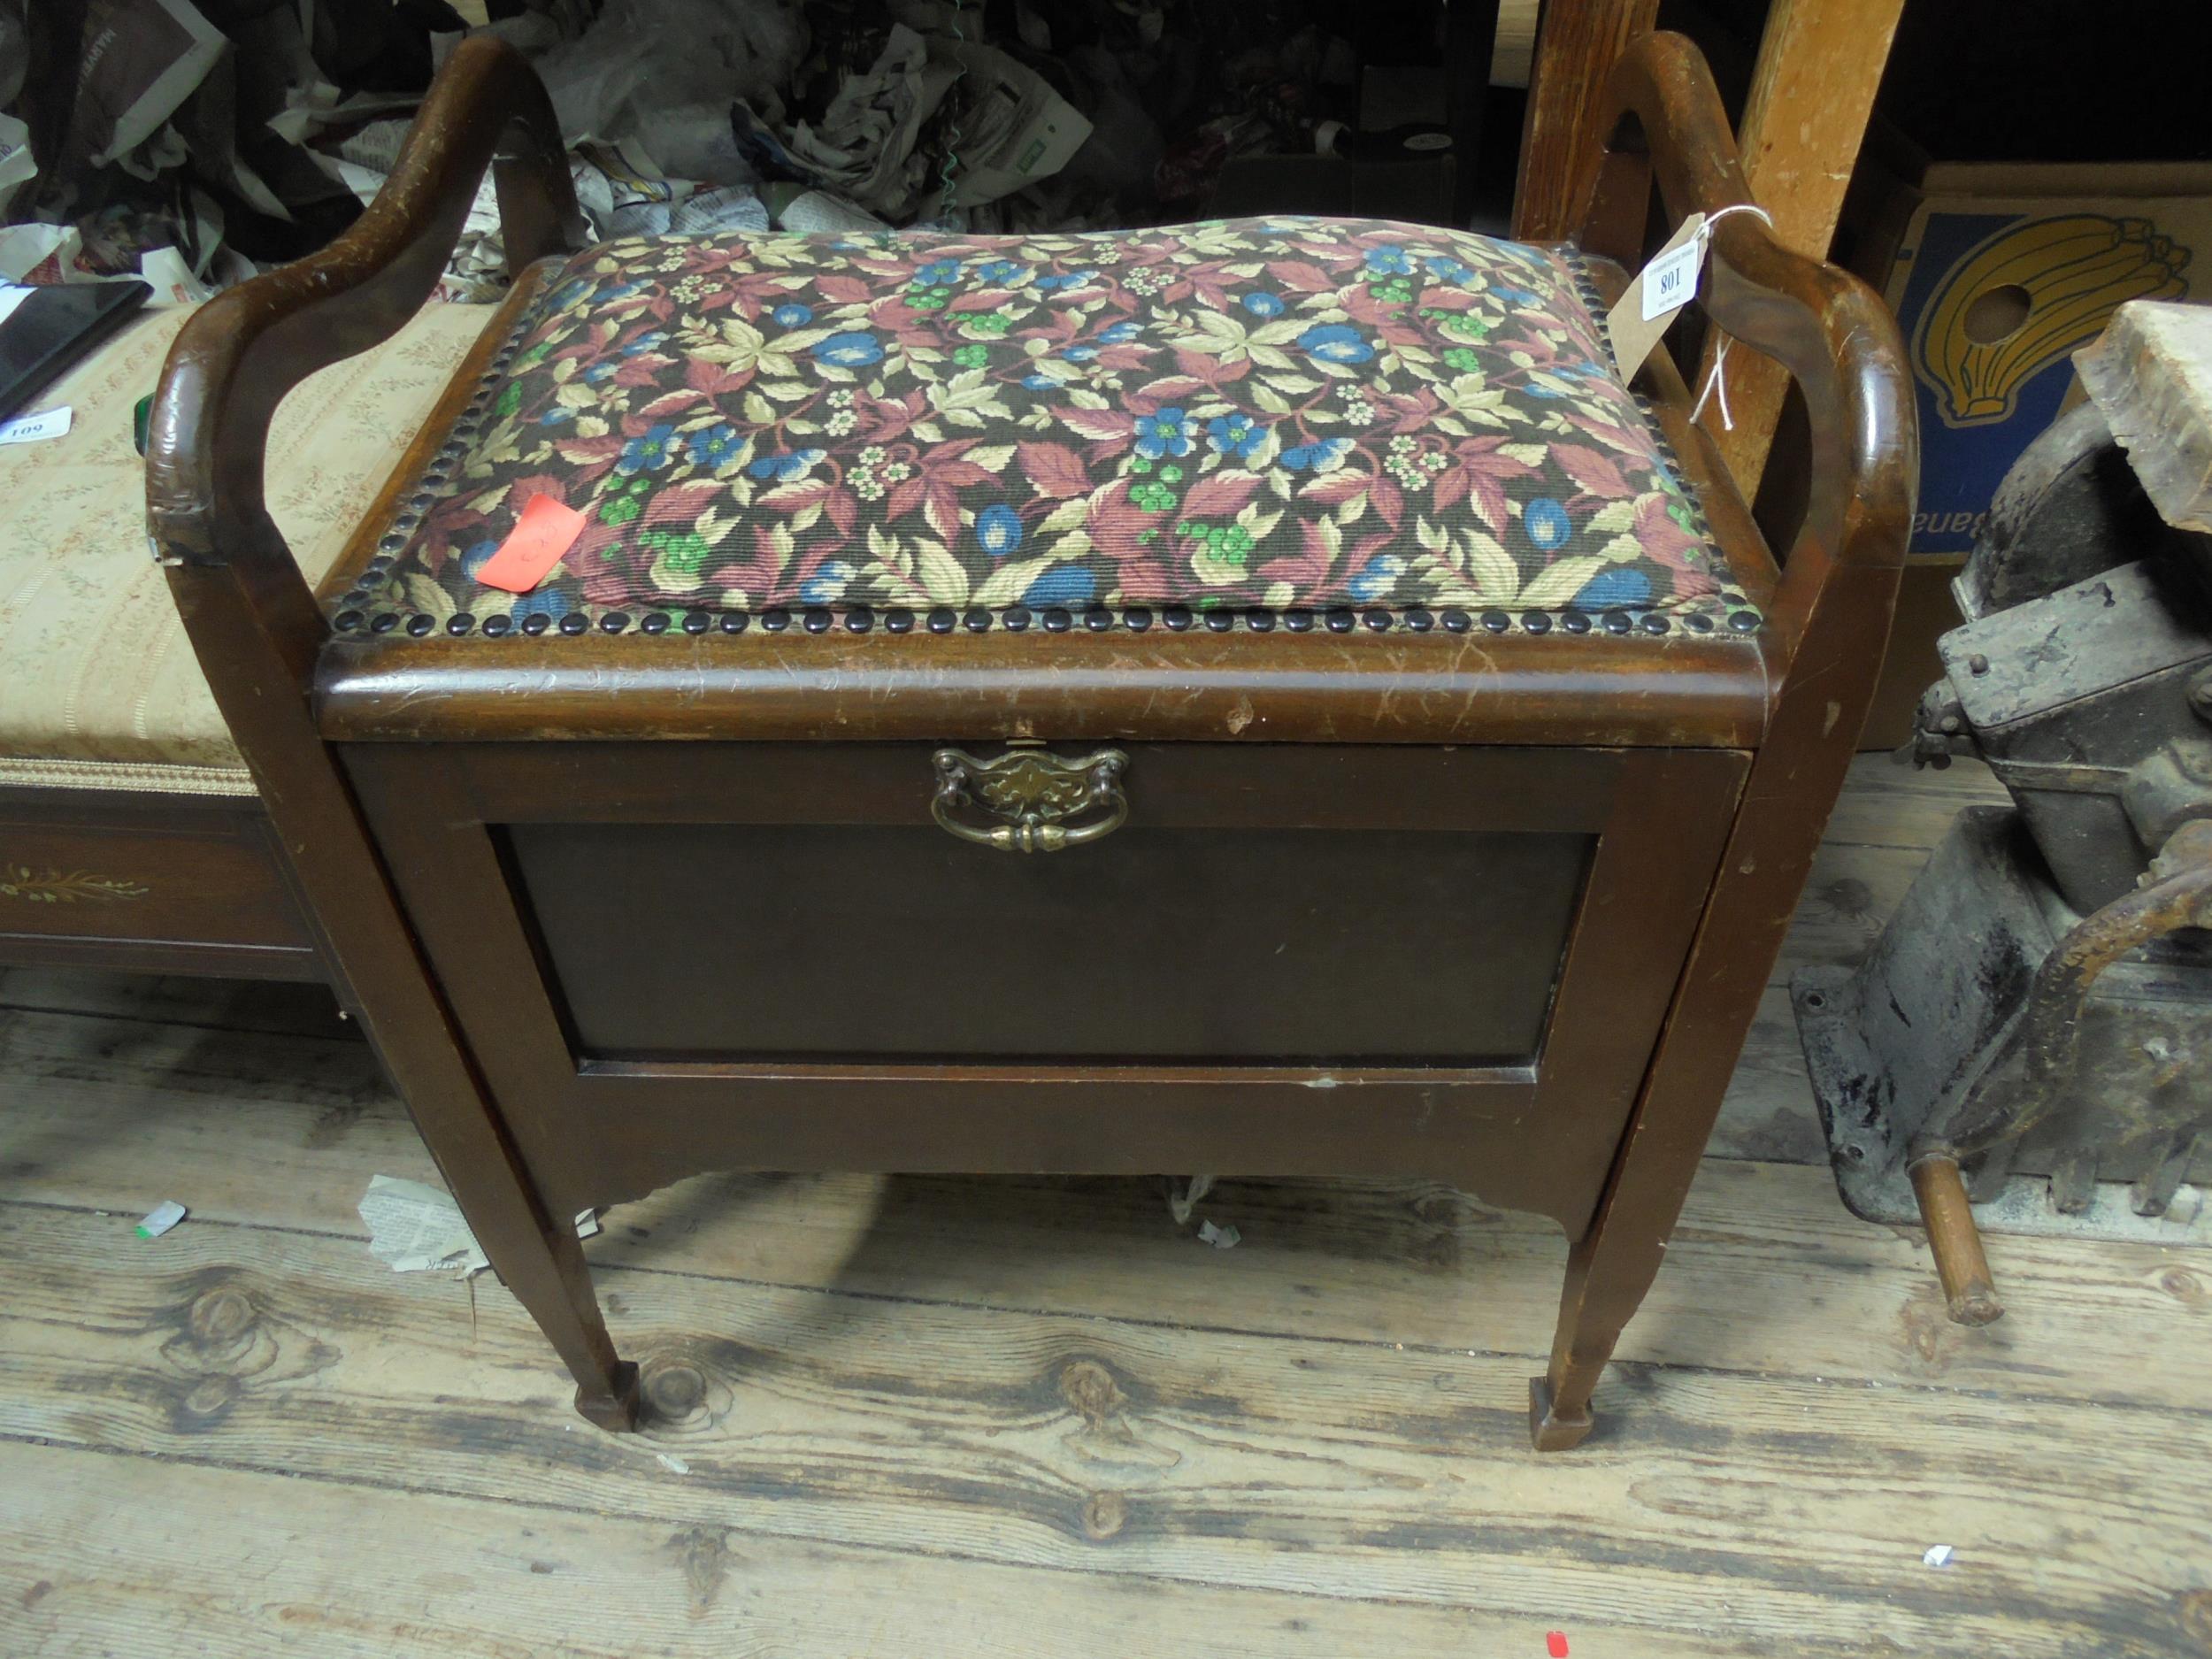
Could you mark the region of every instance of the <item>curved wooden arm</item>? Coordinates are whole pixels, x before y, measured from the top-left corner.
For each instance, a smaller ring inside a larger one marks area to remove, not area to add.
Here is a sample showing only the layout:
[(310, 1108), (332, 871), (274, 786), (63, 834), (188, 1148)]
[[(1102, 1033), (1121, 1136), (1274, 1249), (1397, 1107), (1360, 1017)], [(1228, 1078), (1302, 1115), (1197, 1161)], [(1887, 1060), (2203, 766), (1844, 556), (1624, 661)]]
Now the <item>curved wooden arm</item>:
[[(1782, 246), (1755, 215), (1738, 213), (1715, 228), (1703, 304), (1715, 323), (1737, 341), (1781, 362), (1801, 385), (1811, 426), (1813, 467), (1808, 506), (1782, 566), (1770, 627), (1782, 662), (1793, 659), (1832, 576), (1841, 566), (1895, 572), (1903, 562), (1918, 474), (1916, 426), (1902, 342), (1881, 300), (1859, 279)], [(1703, 59), (1683, 36), (1661, 32), (1641, 37), (1622, 56), (1610, 78), (1601, 126), (1609, 134), (1583, 227), (1581, 246), (1634, 270), (1643, 259), (1642, 234), (1654, 182), (1671, 219), (1752, 200), (1723, 107)]]
[(271, 419), (282, 396), (319, 369), (370, 349), (397, 332), (431, 294), (455, 246), (487, 166), (493, 168), (509, 270), (580, 245), (582, 228), (556, 120), (541, 81), (517, 52), (495, 38), (464, 40), (435, 79), (383, 188), (356, 224), (322, 251), (216, 296), (188, 321), (172, 346), (155, 398), (147, 454), (149, 520), (158, 556), (174, 567), (252, 566), (258, 597), (272, 602), (307, 596), (288, 549), (265, 511), (264, 461)]

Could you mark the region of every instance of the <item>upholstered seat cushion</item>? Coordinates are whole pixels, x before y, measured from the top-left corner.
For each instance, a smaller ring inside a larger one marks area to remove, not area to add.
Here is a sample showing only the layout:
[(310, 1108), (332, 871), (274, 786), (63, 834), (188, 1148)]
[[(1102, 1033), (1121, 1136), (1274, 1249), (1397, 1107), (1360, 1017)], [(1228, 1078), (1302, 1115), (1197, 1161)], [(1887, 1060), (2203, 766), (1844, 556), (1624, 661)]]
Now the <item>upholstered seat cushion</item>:
[[(742, 237), (615, 241), (575, 256), (525, 313), (465, 419), (357, 588), (334, 603), (344, 629), (503, 633), (534, 617), (575, 626), (812, 609), (1022, 616), (1145, 605), (1252, 612), (1356, 606), (1371, 616), (1452, 607), (1551, 615), (1645, 613), (1706, 629), (1755, 621), (1728, 585), (1696, 504), (1639, 401), (1610, 371), (1593, 297), (1571, 255), (1465, 234), (1372, 221), (1292, 219), (1032, 237)], [(537, 495), (588, 515), (561, 565), (519, 601), (474, 577)]]
[[(41, 396), (37, 406), (73, 411), (66, 436), (0, 449), (0, 781), (155, 787), (246, 787), (240, 760), (180, 627), (162, 572), (148, 557), (142, 464), (134, 447), (134, 408), (154, 388), (164, 357), (190, 308), (164, 308), (143, 315)], [(341, 549), (495, 308), (439, 304), (426, 309), (387, 345), (312, 376), (277, 412), (267, 470), (269, 507), (311, 580), (319, 579)], [(164, 767), (229, 774), (227, 780), (171, 774)]]

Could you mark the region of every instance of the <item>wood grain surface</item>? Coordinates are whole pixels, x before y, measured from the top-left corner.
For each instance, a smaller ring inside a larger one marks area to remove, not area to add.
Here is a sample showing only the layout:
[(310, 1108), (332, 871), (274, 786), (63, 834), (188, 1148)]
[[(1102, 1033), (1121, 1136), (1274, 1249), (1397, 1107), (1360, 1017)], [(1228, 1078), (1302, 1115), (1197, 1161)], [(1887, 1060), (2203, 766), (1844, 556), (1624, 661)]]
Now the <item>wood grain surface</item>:
[[(317, 990), (19, 970), (0, 977), (0, 1652), (491, 1655), (680, 1655), (1540, 1654), (1556, 1629), (1577, 1658), (1709, 1655), (2193, 1655), (2212, 1646), (2212, 1532), (2200, 1494), (2212, 1464), (2212, 1252), (2004, 1237), (2007, 1319), (1979, 1332), (1949, 1325), (1918, 1240), (1851, 1219), (1818, 1165), (1709, 1157), (1661, 1277), (1599, 1394), (1601, 1431), (1572, 1457), (1537, 1459), (1510, 1403), (1548, 1336), (1563, 1240), (1432, 1183), (1223, 1182), (1200, 1212), (1242, 1231), (1233, 1251), (1198, 1246), (1145, 1179), (704, 1176), (610, 1212), (588, 1250), (618, 1340), (642, 1361), (653, 1418), (641, 1436), (609, 1437), (576, 1418), (529, 1319), (497, 1284), (392, 1275), (366, 1253), (355, 1203), (374, 1172), (434, 1179), (426, 1154), (362, 1046)], [(1952, 810), (1986, 788), (1963, 769), (1917, 777), (1859, 762), (1789, 954), (1832, 961), (1862, 949)], [(1740, 1153), (1806, 1110), (1786, 1008), (1771, 990), (1723, 1125)], [(193, 1209), (174, 1233), (140, 1241), (131, 1223), (165, 1195)]]

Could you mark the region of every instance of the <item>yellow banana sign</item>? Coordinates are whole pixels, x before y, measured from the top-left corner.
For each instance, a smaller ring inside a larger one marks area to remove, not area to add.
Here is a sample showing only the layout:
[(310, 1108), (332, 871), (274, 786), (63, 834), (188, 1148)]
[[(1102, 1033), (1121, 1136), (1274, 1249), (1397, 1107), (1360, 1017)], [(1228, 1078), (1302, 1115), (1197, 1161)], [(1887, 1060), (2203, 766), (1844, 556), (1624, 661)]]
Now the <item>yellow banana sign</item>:
[[(2038, 372), (2096, 337), (2116, 306), (2132, 298), (2182, 298), (2189, 287), (2181, 274), (2191, 257), (2144, 219), (2073, 214), (2032, 221), (1990, 237), (1955, 268), (1916, 323), (1911, 352), (1916, 373), (1937, 394), (1939, 414), (1947, 426), (1966, 426), (2001, 422), (2012, 415), (2018, 389)], [(1992, 339), (1985, 326), (1970, 329), (1970, 311), (1998, 289), (2025, 293), (2025, 315), (2016, 327)]]

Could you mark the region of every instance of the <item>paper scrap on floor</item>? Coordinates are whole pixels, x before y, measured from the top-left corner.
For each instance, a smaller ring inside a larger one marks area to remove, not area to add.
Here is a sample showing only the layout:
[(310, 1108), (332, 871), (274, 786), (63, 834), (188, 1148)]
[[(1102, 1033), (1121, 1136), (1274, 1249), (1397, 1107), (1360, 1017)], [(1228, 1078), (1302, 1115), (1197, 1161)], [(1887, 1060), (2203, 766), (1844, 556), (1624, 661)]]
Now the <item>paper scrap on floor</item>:
[(138, 1223), (134, 1230), (139, 1237), (149, 1240), (159, 1237), (177, 1225), (188, 1213), (186, 1207), (173, 1200), (165, 1200)]
[[(380, 1175), (373, 1177), (358, 1206), (359, 1214), (371, 1229), (370, 1251), (396, 1271), (449, 1271), (465, 1279), (489, 1264), (450, 1194), (419, 1181)], [(587, 1208), (575, 1217), (579, 1238), (589, 1238), (600, 1231), (595, 1211)]]

